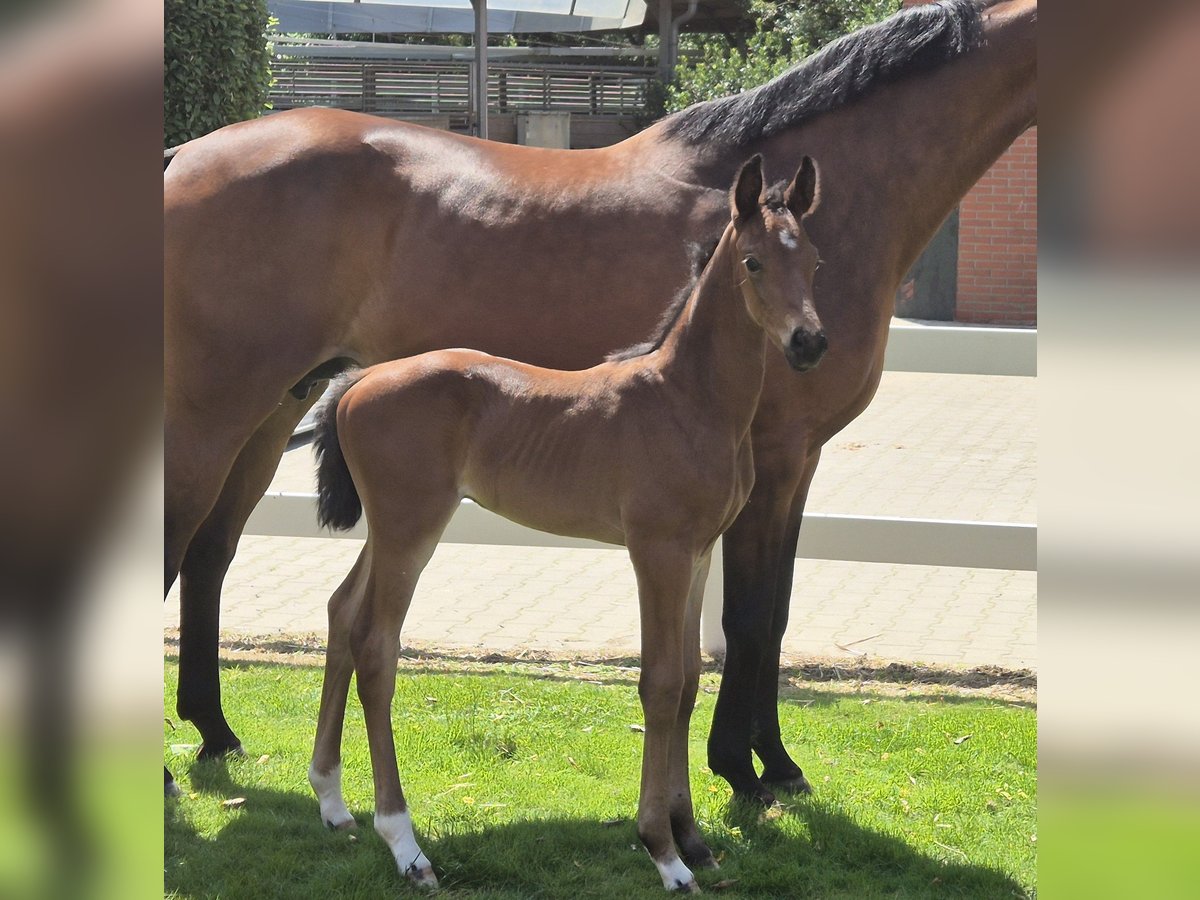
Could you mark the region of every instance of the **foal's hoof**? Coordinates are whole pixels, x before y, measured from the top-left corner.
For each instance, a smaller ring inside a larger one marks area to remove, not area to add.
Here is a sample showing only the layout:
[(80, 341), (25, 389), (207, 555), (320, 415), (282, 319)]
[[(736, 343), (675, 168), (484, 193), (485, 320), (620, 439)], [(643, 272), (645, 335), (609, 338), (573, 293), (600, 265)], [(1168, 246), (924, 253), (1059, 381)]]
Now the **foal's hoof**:
[(702, 892), (697, 882), (694, 879), (685, 883), (681, 881), (677, 883), (670, 891), (676, 893), (697, 894)]
[(174, 798), (182, 796), (182, 790), (169, 771), (164, 769), (165, 774), (164, 785), (164, 796), (167, 798)]
[(406, 875), (409, 880), (416, 886), (420, 888), (432, 890), (438, 888), (438, 881), (431, 867), (418, 868), (416, 865), (407, 870)]
[(808, 795), (812, 794), (812, 788), (810, 784), (802, 773), (798, 773), (796, 776), (780, 780), (772, 780), (764, 779), (764, 782), (777, 792), (788, 794), (801, 794)]
[(332, 831), (349, 831), (357, 829), (357, 822), (352, 816), (346, 819), (342, 820), (325, 819), (325, 824), (328, 829)]

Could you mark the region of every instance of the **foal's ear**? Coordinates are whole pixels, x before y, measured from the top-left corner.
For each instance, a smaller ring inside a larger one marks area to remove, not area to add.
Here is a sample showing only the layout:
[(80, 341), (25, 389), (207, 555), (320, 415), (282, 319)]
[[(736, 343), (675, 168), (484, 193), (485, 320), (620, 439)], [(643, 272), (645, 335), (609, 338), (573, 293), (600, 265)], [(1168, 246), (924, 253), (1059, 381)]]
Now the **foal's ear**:
[(785, 196), (785, 203), (792, 212), (794, 216), (798, 219), (814, 207), (817, 194), (818, 176), (815, 164), (807, 154), (803, 159), (796, 175), (786, 191)]
[(730, 196), (731, 214), (734, 219), (747, 218), (757, 213), (762, 203), (761, 197), (763, 188), (762, 154), (754, 154), (742, 167), (733, 185)]

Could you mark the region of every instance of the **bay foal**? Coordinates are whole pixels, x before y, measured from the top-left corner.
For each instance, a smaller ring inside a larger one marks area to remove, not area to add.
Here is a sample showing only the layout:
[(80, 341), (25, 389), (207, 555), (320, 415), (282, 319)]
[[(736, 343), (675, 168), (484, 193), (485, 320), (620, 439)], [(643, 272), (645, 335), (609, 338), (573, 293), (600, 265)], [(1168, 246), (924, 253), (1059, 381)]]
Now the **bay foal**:
[(762, 390), (768, 341), (778, 346), (796, 371), (816, 366), (827, 346), (811, 297), (817, 254), (799, 222), (816, 197), (816, 169), (807, 156), (789, 186), (764, 192), (761, 155), (744, 164), (730, 192), (731, 219), (692, 291), (663, 324), (657, 341), (583, 371), (553, 371), (464, 349), (433, 352), (368, 368), (341, 381), (318, 419), (319, 495), (321, 523), (343, 530), (352, 526), (365, 508), (370, 534), (355, 567), (330, 600), (327, 664), (310, 778), (326, 822), (335, 828), (353, 825), (340, 790), (340, 743), (349, 679), (354, 671), (366, 720), (376, 796), (375, 828), (389, 845), (401, 871), (419, 885), (437, 885), (432, 868), (416, 842), (398, 774), (390, 717), (401, 627), (417, 581), (463, 496), (508, 518), (542, 530), (626, 545), (635, 570), (640, 601), (642, 670), (638, 689), (646, 719), (637, 831), (669, 890), (698, 891), (690, 866), (716, 866), (695, 822), (688, 779), (687, 738), (700, 670), (698, 634), (701, 599), (712, 545), (741, 511), (755, 479), (749, 433)]

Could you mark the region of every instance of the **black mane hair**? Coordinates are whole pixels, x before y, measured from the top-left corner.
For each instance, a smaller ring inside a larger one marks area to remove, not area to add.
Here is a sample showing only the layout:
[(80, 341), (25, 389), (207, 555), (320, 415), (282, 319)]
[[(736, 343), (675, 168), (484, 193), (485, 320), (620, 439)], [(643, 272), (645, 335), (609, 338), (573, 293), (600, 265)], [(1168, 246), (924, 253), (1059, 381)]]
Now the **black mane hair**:
[(772, 135), (856, 99), (874, 87), (934, 67), (982, 44), (983, 31), (981, 10), (992, 0), (940, 0), (934, 3), (904, 9), (880, 23), (859, 30), (834, 41), (768, 83), (736, 95), (696, 104), (662, 120), (668, 134), (690, 142), (713, 139), (739, 146)]
[(678, 291), (664, 311), (650, 337), (645, 341), (620, 350), (613, 351), (605, 357), (606, 361), (622, 361), (646, 355), (660, 348), (682, 313), (701, 275), (711, 260), (719, 243), (719, 239), (707, 247), (693, 241), (687, 244), (692, 269), (690, 277), (686, 285)]

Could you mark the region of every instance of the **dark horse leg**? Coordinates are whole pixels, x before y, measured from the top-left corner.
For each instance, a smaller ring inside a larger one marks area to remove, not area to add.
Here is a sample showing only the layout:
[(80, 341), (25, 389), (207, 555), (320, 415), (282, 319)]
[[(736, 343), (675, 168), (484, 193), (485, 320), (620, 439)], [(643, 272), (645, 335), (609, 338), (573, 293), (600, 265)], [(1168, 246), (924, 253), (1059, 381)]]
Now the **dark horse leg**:
[(223, 486), (219, 499), (188, 545), (180, 570), (180, 640), (177, 714), (195, 725), (202, 736), (201, 758), (215, 758), (241, 749), (240, 741), (226, 721), (221, 704), (219, 673), (219, 631), (221, 587), (246, 521), (272, 479), (289, 438), (300, 419), (321, 394), (322, 382), (302, 401), (289, 394), (242, 448)]
[(761, 779), (773, 792), (810, 793), (811, 788), (800, 767), (791, 759), (782, 742), (778, 713), (778, 695), (781, 646), (789, 615), (796, 550), (804, 507), (812, 477), (815, 472), (820, 454), (819, 449), (807, 456), (800, 488), (789, 514), (777, 569), (773, 611), (766, 650), (761, 659), (754, 699), (754, 718), (752, 728), (752, 749), (763, 764)]
[(78, 798), (78, 708), (75, 682), (78, 643), (75, 626), (81, 611), (78, 579), (64, 566), (61, 572), (41, 580), (28, 597), (31, 601), (29, 619), (21, 625), (28, 640), (23, 718), (23, 784), (29, 800), (29, 809), (48, 835), (52, 855), (48, 860), (45, 897), (75, 897), (84, 894), (97, 861), (95, 839)]
[[(784, 466), (777, 477), (760, 466), (750, 499), (723, 539), (724, 565), (724, 609), (722, 622), (727, 644), (722, 679), (708, 744), (708, 762), (713, 772), (728, 780), (736, 796), (771, 804), (775, 798), (755, 772), (751, 749), (767, 746), (753, 734), (761, 705), (756, 695), (765, 671), (778, 671), (779, 641), (772, 642), (777, 610), (779, 575), (786, 553), (794, 553), (795, 542), (785, 546), (790, 535), (788, 526), (799, 473)], [(770, 692), (772, 707), (777, 697), (777, 683)], [(775, 742), (779, 743), (777, 712), (774, 726)]]

